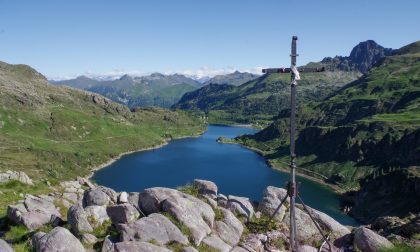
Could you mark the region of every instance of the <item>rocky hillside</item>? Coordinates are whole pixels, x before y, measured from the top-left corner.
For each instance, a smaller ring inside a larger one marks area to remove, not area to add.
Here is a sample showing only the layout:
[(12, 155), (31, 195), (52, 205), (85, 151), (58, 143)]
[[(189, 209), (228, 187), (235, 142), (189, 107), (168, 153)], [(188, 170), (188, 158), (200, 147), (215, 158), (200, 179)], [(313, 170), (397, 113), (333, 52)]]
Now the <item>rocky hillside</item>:
[[(288, 107), (289, 99), (289, 89), (290, 75), (270, 74), (272, 75), (265, 75), (235, 87), (228, 82), (211, 80), (207, 81), (210, 85), (202, 87), (203, 88), (185, 94), (173, 107), (188, 110), (201, 111), (206, 113), (210, 122), (219, 123), (244, 123), (263, 124), (271, 122), (278, 112)], [(305, 103), (319, 101), (329, 96), (338, 90), (346, 84), (357, 79), (361, 74), (367, 72), (372, 66), (376, 64), (384, 57), (393, 54), (395, 50), (384, 48), (371, 40), (368, 40), (359, 44), (353, 48), (349, 56), (337, 56), (333, 58), (329, 57), (325, 58), (320, 62), (313, 62), (308, 64), (309, 67), (325, 67), (329, 71), (322, 73), (302, 73), (302, 80), (299, 84), (298, 95), (300, 103)], [(220, 84), (225, 84), (221, 86), (211, 85), (211, 83)]]
[(371, 67), (381, 60), (384, 56), (390, 56), (396, 51), (390, 48), (385, 48), (381, 46), (372, 40), (366, 40), (368, 41), (361, 42), (356, 46), (352, 50), (349, 56), (336, 56), (332, 58), (328, 57), (324, 58), (321, 62), (315, 63), (310, 63), (307, 65), (312, 66), (325, 67), (329, 70), (334, 70), (336, 69), (344, 71), (358, 71), (362, 73), (366, 73)]
[[(418, 168), (420, 164), (420, 60), (419, 42), (415, 42), (395, 52), (393, 56), (385, 57), (359, 79), (347, 85), (322, 101), (301, 105), (298, 110), (298, 126), (297, 151), (300, 171), (338, 185), (345, 189), (359, 188), (359, 180), (371, 176), (385, 175), (396, 170), (405, 169), (411, 166)], [(289, 118), (289, 110), (284, 110), (279, 115), (275, 122), (254, 136), (248, 136), (237, 139), (240, 143), (261, 150), (274, 167), (284, 167), (288, 160)], [(384, 194), (377, 194), (378, 190), (361, 182), (362, 189), (359, 196), (368, 191), (373, 195), (364, 197), (368, 205), (377, 197), (383, 197), (382, 203), (389, 201)], [(409, 197), (400, 197), (398, 205), (410, 204)], [(389, 183), (392, 191), (397, 190), (398, 184)], [(398, 214), (407, 215), (411, 208), (400, 207), (406, 211)], [(376, 211), (372, 210), (372, 217), (380, 216)], [(361, 211), (371, 211), (360, 206)]]
[[(286, 190), (269, 186), (264, 192), (264, 196), (259, 204), (252, 203), (246, 198), (230, 195), (226, 196), (218, 192), (217, 186), (211, 181), (195, 180), (193, 185), (175, 189), (158, 187), (146, 189), (142, 192), (118, 193), (109, 188), (94, 185), (80, 177), (77, 181), (63, 182), (56, 187), (56, 191), (47, 195), (25, 195), (20, 202), (8, 207), (8, 218), (11, 223), (4, 235), (0, 240), (0, 251), (59, 251), (80, 252), (93, 250), (106, 252), (133, 251), (176, 251), (220, 251), (224, 252), (283, 251), (289, 249), (289, 206), (287, 202), (270, 223), (267, 217), (274, 212)], [(323, 231), (329, 234), (331, 245), (335, 251), (351, 251), (355, 250), (373, 252), (383, 249), (392, 249), (394, 245), (386, 238), (366, 227), (353, 228), (343, 226), (327, 215), (314, 209), (308, 208), (312, 215)], [(299, 206), (296, 210), (298, 235), (300, 251), (316, 251), (320, 246), (323, 252), (329, 246), (322, 242), (322, 238), (307, 213)]]
[(23, 65), (10, 65), (0, 61), (0, 172), (8, 170), (24, 171), (38, 183), (43, 179), (47, 179), (52, 182), (90, 173), (90, 169), (114, 158), (124, 152), (160, 145), (170, 138), (185, 136), (200, 133), (204, 127), (196, 118), (192, 118), (183, 112), (174, 112), (162, 109), (138, 109), (130, 111), (128, 107), (111, 101), (99, 95), (70, 88), (50, 85), (45, 77), (30, 67)]
[(105, 96), (112, 100), (126, 105), (132, 108), (139, 106), (140, 107), (146, 107), (155, 106), (168, 108), (179, 100), (184, 93), (194, 90), (202, 84), (192, 79), (179, 74), (165, 75), (158, 73), (154, 73), (148, 76), (134, 77), (125, 75), (120, 78), (115, 80), (99, 81), (82, 76), (75, 79), (59, 81), (50, 81), (55, 85), (62, 85), (91, 91)]
[[(206, 113), (210, 122), (217, 123), (246, 123), (263, 124), (272, 121), (273, 117), (278, 114), (279, 109), (287, 108), (289, 97), (290, 75), (271, 74), (262, 76), (239, 86), (235, 86), (226, 84), (210, 84), (199, 89), (185, 94), (173, 108), (196, 111), (202, 111)], [(309, 100), (318, 100), (329, 95), (333, 90), (337, 90), (345, 84), (357, 78), (358, 72), (351, 72), (335, 71), (337, 72), (311, 73), (301, 74), (304, 80), (299, 83), (300, 87), (299, 94), (299, 102), (305, 102)]]
[(235, 71), (235, 72), (228, 74), (222, 75), (218, 75), (211, 78), (202, 84), (205, 86), (211, 84), (227, 84), (237, 86), (253, 80), (259, 77), (258, 75), (252, 74), (251, 73)]

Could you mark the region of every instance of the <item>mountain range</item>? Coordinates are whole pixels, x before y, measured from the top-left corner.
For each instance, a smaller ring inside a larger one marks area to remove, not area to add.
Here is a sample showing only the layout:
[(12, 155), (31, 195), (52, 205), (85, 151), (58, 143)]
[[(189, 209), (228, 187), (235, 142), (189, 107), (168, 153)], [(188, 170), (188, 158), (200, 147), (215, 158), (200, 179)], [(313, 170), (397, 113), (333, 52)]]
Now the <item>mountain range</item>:
[(244, 83), (257, 77), (257, 75), (246, 73), (241, 73), (237, 71), (233, 73), (224, 75), (218, 75), (212, 78), (209, 77), (196, 80), (192, 78), (179, 74), (163, 75), (165, 74), (155, 73), (145, 76), (138, 76), (122, 75), (119, 79), (111, 80), (97, 80), (84, 76), (80, 76), (74, 79), (56, 81), (52, 80), (50, 82), (55, 85), (67, 86), (94, 92), (106, 96), (112, 100), (126, 105), (131, 108), (138, 107), (149, 107), (154, 106), (168, 108), (178, 101), (184, 94), (210, 83), (217, 84), (226, 84), (238, 85)]
[[(299, 172), (336, 184), (345, 190), (361, 189), (349, 197), (350, 213), (359, 219), (367, 222), (373, 218), (386, 215), (404, 216), (411, 212), (415, 213), (420, 211), (418, 200), (420, 196), (420, 167), (420, 40), (395, 51), (390, 55), (381, 58), (360, 78), (340, 88), (321, 100), (313, 100), (298, 104), (297, 125), (298, 132), (296, 144)], [(286, 169), (289, 158), (289, 122), (290, 108), (285, 108), (276, 116), (275, 121), (255, 135), (238, 137), (236, 142), (259, 150), (273, 167)], [(405, 187), (393, 185), (392, 176), (400, 177), (399, 183), (407, 182)], [(389, 204), (395, 198), (399, 204)], [(368, 188), (376, 188), (374, 192)], [(404, 194), (404, 199), (399, 198)]]
[[(210, 122), (219, 123), (244, 123), (263, 124), (270, 123), (273, 118), (283, 109), (287, 107), (289, 103), (289, 89), (290, 75), (274, 75), (264, 75), (253, 79), (245, 83), (238, 86), (231, 85), (227, 82), (222, 85), (211, 85), (211, 80), (209, 85), (203, 87), (185, 94), (172, 108), (206, 112)], [(299, 84), (298, 94), (299, 102), (306, 103), (304, 102), (321, 100), (339, 89), (348, 83), (355, 80), (359, 77), (382, 58), (393, 53), (393, 49), (387, 49), (379, 45), (371, 40), (360, 43), (353, 48), (349, 56), (337, 56), (333, 58), (328, 57), (319, 62), (312, 62), (306, 65), (309, 67), (325, 67), (328, 71), (320, 73), (302, 73), (302, 80)]]
[[(176, 112), (158, 108), (137, 109), (131, 110), (126, 106), (112, 101), (98, 94), (72, 88), (51, 85), (44, 76), (29, 66), (23, 65), (11, 65), (0, 61), (0, 167), (18, 171), (23, 171), (35, 178), (48, 179), (50, 182), (67, 178), (86, 175), (91, 172), (89, 168), (100, 165), (124, 152), (150, 147), (164, 143), (168, 138), (188, 135), (201, 132), (204, 126), (196, 119), (181, 111)], [(121, 83), (126, 79), (122, 78)]]

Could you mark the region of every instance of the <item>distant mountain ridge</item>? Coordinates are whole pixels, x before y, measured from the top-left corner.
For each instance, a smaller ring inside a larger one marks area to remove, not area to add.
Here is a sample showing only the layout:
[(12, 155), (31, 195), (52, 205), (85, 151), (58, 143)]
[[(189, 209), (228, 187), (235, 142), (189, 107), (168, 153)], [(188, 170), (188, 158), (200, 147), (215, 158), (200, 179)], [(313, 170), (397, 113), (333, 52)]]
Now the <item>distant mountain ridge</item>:
[(238, 86), (247, 82), (255, 79), (259, 77), (259, 75), (253, 74), (252, 73), (235, 71), (235, 72), (228, 74), (221, 75), (217, 75), (204, 82), (203, 85), (216, 84), (227, 84), (231, 85)]
[[(237, 86), (231, 85), (224, 83), (229, 77), (234, 78), (241, 75), (238, 71), (230, 75), (226, 75), (220, 78), (214, 78), (206, 82), (208, 85), (186, 94), (175, 104), (171, 107), (181, 109), (202, 111), (208, 115), (210, 121), (216, 123), (268, 123), (277, 115), (279, 111), (288, 107), (290, 75), (274, 74), (259, 76), (249, 74), (241, 78), (245, 79), (249, 77), (249, 81)], [(395, 50), (382, 47), (372, 40), (367, 40), (356, 45), (352, 50), (349, 56), (326, 57), (320, 62), (310, 62), (307, 66), (326, 67), (328, 71), (321, 73), (302, 73), (302, 80), (299, 84), (299, 102), (306, 102), (319, 101), (327, 97), (337, 91), (346, 84), (357, 79), (370, 68), (379, 62), (382, 58), (394, 54)], [(212, 84), (224, 84), (219, 86)]]
[(183, 75), (178, 74), (166, 75), (158, 73), (154, 73), (147, 76), (131, 76), (127, 74), (122, 76), (118, 79), (102, 81), (92, 79), (85, 76), (80, 76), (75, 79), (59, 81), (49, 81), (55, 85), (63, 85), (86, 90), (101, 94), (113, 100), (131, 107), (146, 107), (150, 106), (169, 107), (179, 99), (186, 92), (191, 91), (201, 86), (201, 83)]
[(313, 61), (307, 65), (312, 65), (323, 66), (330, 70), (354, 71), (358, 71), (362, 73), (365, 73), (375, 64), (382, 58), (386, 56), (390, 56), (396, 51), (390, 48), (385, 48), (378, 44), (372, 40), (366, 40), (368, 41), (361, 42), (353, 48), (349, 56), (345, 56), (325, 57), (322, 61), (317, 63)]

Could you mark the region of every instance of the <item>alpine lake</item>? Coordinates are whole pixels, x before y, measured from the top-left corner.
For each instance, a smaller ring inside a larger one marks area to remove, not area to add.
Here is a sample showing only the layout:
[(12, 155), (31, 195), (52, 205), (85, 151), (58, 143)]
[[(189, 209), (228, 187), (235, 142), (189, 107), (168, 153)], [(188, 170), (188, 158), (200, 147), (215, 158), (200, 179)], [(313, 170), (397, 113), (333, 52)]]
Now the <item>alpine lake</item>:
[[(173, 140), (163, 147), (151, 150), (141, 151), (123, 156), (115, 162), (106, 167), (95, 172), (91, 179), (97, 183), (112, 188), (117, 191), (138, 192), (151, 187), (167, 187), (174, 188), (191, 183), (197, 178), (213, 181), (217, 184), (220, 194), (248, 197), (255, 201), (261, 201), (264, 189), (268, 186), (285, 187), (289, 178), (289, 174), (270, 168), (262, 157), (256, 153), (239, 145), (218, 143), (217, 137), (233, 138), (240, 135), (256, 133), (256, 129), (251, 128), (214, 125), (209, 125), (207, 131), (202, 135), (198, 137)], [(306, 204), (329, 215), (344, 225), (356, 225), (357, 221), (340, 211), (339, 196), (329, 187), (305, 178), (297, 176), (300, 195)]]

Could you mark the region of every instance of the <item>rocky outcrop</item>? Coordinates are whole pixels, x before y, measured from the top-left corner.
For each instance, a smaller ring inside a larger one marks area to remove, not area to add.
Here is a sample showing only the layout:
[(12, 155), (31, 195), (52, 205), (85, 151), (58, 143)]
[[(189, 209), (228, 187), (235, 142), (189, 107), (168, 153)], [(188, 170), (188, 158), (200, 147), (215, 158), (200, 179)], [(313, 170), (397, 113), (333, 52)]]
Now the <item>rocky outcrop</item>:
[(182, 234), (182, 232), (169, 220), (162, 214), (155, 213), (140, 219), (132, 223), (119, 225), (118, 227), (120, 231), (122, 241), (141, 241), (148, 242), (153, 241), (159, 245), (163, 245), (167, 244), (171, 242), (175, 242), (186, 245), (188, 244), (188, 238)]
[(221, 239), (216, 235), (212, 235), (203, 239), (202, 243), (206, 246), (213, 250), (219, 251), (222, 252), (229, 252), (231, 248), (232, 247), (227, 244)]
[(61, 217), (60, 213), (55, 206), (53, 202), (54, 198), (35, 196), (27, 194), (23, 201), (15, 205), (9, 205), (7, 211), (8, 218), (17, 224), (21, 224), (32, 230), (36, 229), (48, 223), (56, 217)]
[(88, 216), (84, 209), (80, 206), (78, 205), (74, 205), (68, 209), (68, 213), (67, 218), (70, 225), (73, 233), (77, 235), (87, 232), (91, 232), (94, 230), (93, 229), (88, 220)]
[(4, 240), (0, 239), (0, 252), (13, 252), (13, 250), (8, 243), (7, 244)]
[[(102, 252), (133, 251), (184, 251), (234, 251), (238, 252), (267, 251), (281, 251), (289, 249), (289, 203), (285, 204), (283, 218), (275, 217), (276, 224), (267, 228), (264, 216), (272, 213), (286, 193), (284, 189), (273, 187), (266, 188), (262, 202), (256, 208), (263, 212), (254, 213), (254, 206), (248, 198), (233, 196), (226, 197), (216, 192), (214, 183), (207, 181), (198, 181), (195, 186), (208, 189), (200, 189), (197, 197), (173, 189), (157, 187), (147, 189), (139, 193), (122, 193), (118, 194), (109, 188), (92, 186), (84, 191), (79, 182), (69, 182), (61, 183), (65, 191), (37, 196), (27, 195), (23, 201), (9, 207), (9, 218), (34, 229), (39, 228), (48, 223), (56, 227), (49, 233), (38, 232), (32, 235), (32, 245), (35, 251), (85, 251), (80, 241), (82, 241), (87, 250), (102, 246)], [(364, 251), (372, 251), (376, 248), (389, 245), (386, 239), (368, 229), (356, 231), (355, 240), (349, 230), (327, 215), (314, 209), (308, 208), (325, 233), (330, 233), (331, 242), (340, 249), (344, 251), (351, 249), (353, 244)], [(321, 240), (321, 236), (307, 213), (300, 209), (301, 205), (296, 208), (296, 221), (300, 247), (300, 251), (313, 251), (313, 247), (303, 245), (313, 245)], [(53, 203), (62, 198), (65, 193), (76, 194), (76, 198), (67, 197), (69, 201), (78, 201), (67, 210), (67, 223), (72, 233), (65, 229), (66, 222), (62, 220)], [(416, 220), (413, 216), (412, 222), (404, 222), (407, 228), (416, 233)], [(94, 235), (98, 233), (105, 236), (104, 241)], [(139, 210), (147, 214), (140, 216)], [(0, 241), (0, 246), (4, 246)]]
[(242, 224), (240, 220), (236, 218), (236, 216), (230, 211), (226, 209), (222, 208), (220, 208), (220, 210), (224, 218), (220, 221), (216, 221), (216, 225), (215, 230), (218, 236), (225, 242), (231, 246), (233, 246), (237, 245), (242, 235), (244, 229)]
[(317, 223), (325, 230), (330, 230), (332, 234), (335, 238), (341, 237), (347, 235), (351, 233), (349, 229), (346, 227), (342, 225), (326, 214), (314, 209), (307, 206), (307, 208)]
[[(264, 190), (263, 194), (263, 198), (261, 202), (258, 207), (259, 211), (269, 216), (273, 215), (283, 199), (287, 196), (287, 190), (284, 189), (271, 186), (269, 186)], [(286, 198), (286, 201), (282, 204), (284, 204), (278, 211), (276, 215), (274, 217), (279, 221), (283, 220), (286, 211), (286, 207), (289, 203), (290, 202), (289, 198)]]
[(70, 233), (67, 229), (60, 227), (56, 227), (47, 234), (43, 233), (39, 233), (35, 235), (32, 240), (33, 248), (34, 246), (35, 251), (40, 252), (50, 252), (54, 251), (67, 252), (84, 252), (85, 249), (78, 239)]
[(212, 208), (204, 202), (192, 196), (173, 189), (163, 188), (158, 187), (147, 189), (140, 193), (139, 200), (140, 208), (147, 214), (155, 213), (164, 211), (168, 213), (184, 225), (190, 230), (192, 238), (195, 244), (200, 244), (202, 239), (210, 233), (214, 223), (215, 214)]
[(172, 251), (164, 247), (160, 247), (152, 244), (150, 243), (133, 241), (131, 242), (120, 242), (115, 244), (114, 246), (115, 252), (132, 252), (136, 251), (149, 252), (172, 252)]
[(233, 213), (244, 216), (245, 217), (249, 220), (253, 217), (254, 213), (254, 209), (252, 204), (248, 198), (229, 195), (228, 198), (227, 204), (227, 208), (231, 210)]
[(362, 251), (371, 252), (379, 252), (381, 249), (390, 248), (393, 246), (392, 243), (385, 238), (381, 236), (373, 231), (365, 227), (360, 227), (355, 231), (354, 238), (354, 243), (355, 247)]
[(102, 186), (98, 186), (98, 187), (91, 189), (86, 190), (84, 194), (83, 201), (83, 205), (86, 206), (98, 205), (99, 206), (105, 206), (112, 205), (117, 203), (117, 194), (114, 190)]
[(111, 206), (107, 207), (107, 213), (110, 218), (112, 223), (117, 226), (119, 225), (117, 224), (130, 223), (136, 221), (140, 215), (136, 208), (129, 204), (121, 204), (119, 205)]
[(17, 171), (11, 171), (9, 170), (3, 173), (0, 173), (0, 183), (4, 183), (8, 182), (12, 180), (15, 180), (28, 185), (33, 185), (33, 182), (25, 172)]
[(194, 181), (194, 185), (198, 190), (199, 193), (203, 195), (207, 195), (214, 199), (215, 198), (216, 198), (218, 191), (217, 185), (214, 182), (206, 180), (195, 179)]

